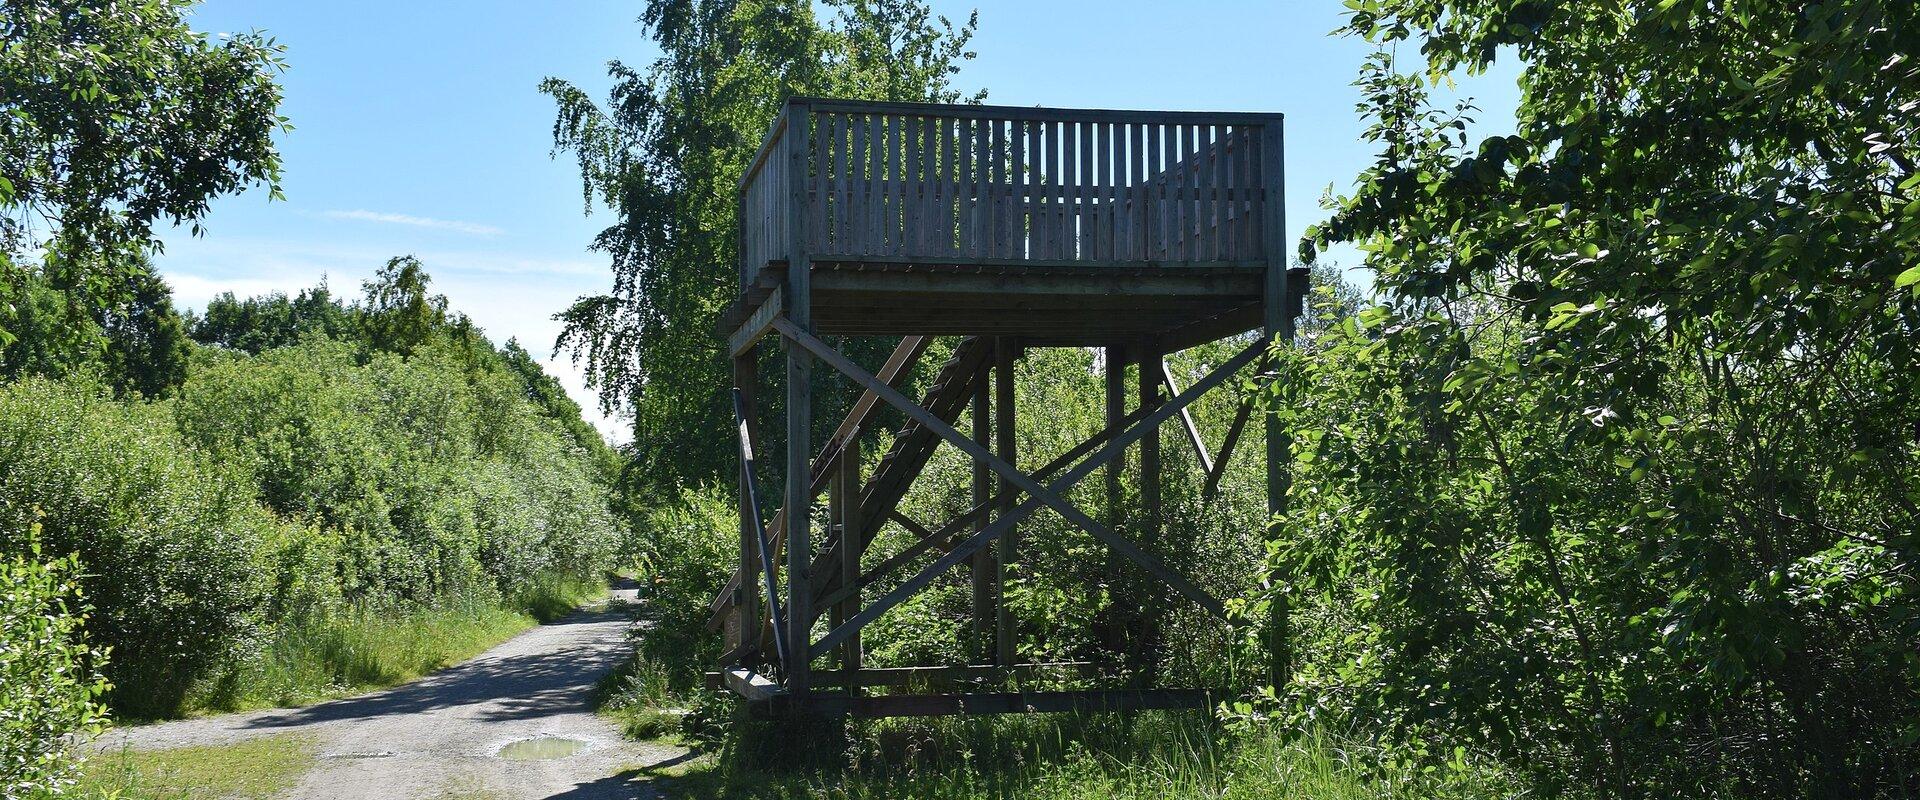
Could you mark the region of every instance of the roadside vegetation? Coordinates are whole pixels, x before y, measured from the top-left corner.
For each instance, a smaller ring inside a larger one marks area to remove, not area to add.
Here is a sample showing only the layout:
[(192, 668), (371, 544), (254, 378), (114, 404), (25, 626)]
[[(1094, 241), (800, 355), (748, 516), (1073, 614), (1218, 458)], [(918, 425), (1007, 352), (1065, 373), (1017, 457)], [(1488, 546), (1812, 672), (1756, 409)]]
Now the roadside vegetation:
[[(633, 737), (681, 741), (696, 757), (629, 777), (681, 797), (1667, 798), (1912, 797), (1920, 791), (1920, 173), (1920, 9), (1910, 2), (1350, 0), (1344, 34), (1377, 49), (1357, 78), (1374, 161), (1325, 198), (1329, 216), (1298, 243), (1317, 288), (1299, 340), (1278, 345), (1267, 378), (1230, 387), (1192, 409), (1205, 439), (1216, 443), (1247, 396), (1289, 432), (1287, 510), (1268, 519), (1259, 462), (1245, 446), (1207, 499), (1183, 441), (1168, 435), (1162, 518), (1139, 518), (1137, 458), (1126, 465), (1117, 506), (1091, 481), (1068, 496), (1093, 517), (1109, 517), (1234, 608), (1223, 627), (1110, 561), (1097, 541), (1050, 512), (1023, 522), (1008, 597), (1022, 660), (1099, 660), (1104, 683), (1212, 687), (1222, 703), (1199, 713), (885, 720), (813, 727), (756, 720), (702, 679), (721, 656), (707, 606), (737, 558), (731, 373), (713, 325), (736, 290), (736, 185), (783, 100), (795, 94), (958, 103), (986, 96), (956, 84), (977, 20), (948, 20), (922, 0), (647, 2), (640, 21), (663, 55), (644, 69), (614, 63), (604, 100), (551, 78), (556, 152), (576, 158), (587, 204), (618, 219), (592, 244), (611, 259), (614, 288), (559, 315), (608, 410), (630, 411), (635, 445), (613, 452), (517, 343), (497, 345), (431, 291), (424, 265), (397, 257), (349, 298), (321, 286), (292, 296), (224, 297), (186, 317), (149, 264), (153, 224), (198, 221), (212, 200), (250, 187), (278, 194), (279, 46), (259, 35), (201, 38), (182, 22), (192, 3), (100, 4), (23, 0), (0, 23), (0, 511), (0, 790), (26, 798), (120, 791), (130, 798), (273, 790), (306, 768), (299, 741), (106, 757), (84, 770), (71, 744), (105, 723), (301, 702), (403, 680), (459, 659), (597, 592), (609, 566), (631, 566), (643, 587), (633, 662), (602, 684), (601, 704)], [(1019, 363), (1020, 448), (1038, 464), (1095, 431), (1103, 416), (1099, 353), (1033, 350)], [(968, 625), (967, 575), (950, 573), (863, 631), (869, 666), (968, 663), (986, 650)], [(1428, 87), (1508, 59), (1521, 63), (1517, 129), (1472, 141), (1472, 105), (1435, 106)], [(923, 522), (962, 512), (972, 465), (942, 449), (901, 508)], [(821, 369), (817, 435), (836, 423), (855, 393)], [(1182, 385), (1242, 341), (1172, 355)], [(1369, 288), (1356, 292), (1324, 257), (1350, 245)], [(1287, 641), (1287, 679), (1268, 680), (1266, 643)], [(875, 364), (891, 342), (844, 341), (849, 357)], [(913, 535), (889, 526), (873, 551), (897, 553)], [(888, 449), (884, 431), (861, 448), (871, 462)], [(769, 392), (762, 429), (783, 413)]]
[[(1914, 530), (1919, 530), (1920, 164), (1920, 66), (1910, 58), (1920, 15), (1911, 3), (1467, 3), (1421, 0), (1353, 0), (1344, 34), (1379, 48), (1356, 79), (1376, 160), (1325, 200), (1331, 216), (1299, 242), (1307, 264), (1338, 244), (1358, 247), (1371, 292), (1355, 298), (1333, 270), (1316, 269), (1320, 306), (1256, 392), (1291, 435), (1287, 513), (1265, 520), (1254, 459), (1241, 456), (1214, 501), (1201, 502), (1182, 448), (1169, 442), (1165, 518), (1141, 521), (1084, 488), (1070, 498), (1093, 515), (1167, 533), (1149, 546), (1238, 607), (1242, 621), (1224, 632), (1107, 562), (1095, 542), (1050, 514), (1023, 524), (1011, 596), (1024, 660), (1127, 654), (1114, 676), (1241, 691), (1262, 684), (1263, 643), (1277, 630), (1290, 642), (1291, 678), (1222, 704), (1223, 733), (1201, 748), (1154, 722), (990, 720), (861, 724), (842, 736), (752, 735), (727, 702), (697, 688), (716, 646), (700, 605), (734, 557), (732, 437), (725, 356), (702, 338), (732, 290), (731, 190), (782, 99), (793, 94), (946, 101), (975, 96), (949, 83), (974, 27), (947, 23), (922, 2), (828, 3), (815, 9), (743, 0), (698, 6), (652, 2), (643, 21), (666, 55), (647, 70), (621, 70), (604, 106), (556, 82), (558, 147), (579, 154), (587, 192), (633, 224), (609, 230), (617, 292), (577, 303), (568, 330), (613, 400), (639, 409), (635, 473), (657, 489), (638, 531), (660, 599), (642, 609), (654, 625), (616, 706), (687, 710), (678, 735), (706, 743), (711, 756), (678, 786), (716, 796), (859, 796), (905, 785), (921, 796), (1266, 796), (1244, 777), (1336, 753), (1358, 782), (1324, 792), (1622, 797), (1905, 797), (1920, 790), (1920, 634)], [(1100, 389), (1094, 353), (1030, 352), (1021, 364), (1021, 450), (1041, 462), (1098, 426)], [(870, 666), (966, 663), (982, 651), (966, 625), (966, 575), (953, 573), (862, 631)], [(1504, 60), (1523, 65), (1517, 129), (1471, 140), (1472, 105), (1435, 106), (1427, 87)], [(903, 507), (916, 520), (950, 519), (967, 493), (967, 460), (943, 450)], [(816, 441), (856, 393), (817, 372)], [(1232, 392), (1194, 412), (1211, 442), (1226, 427)], [(773, 756), (823, 741), (834, 755), (797, 767)], [(1179, 377), (1222, 357), (1205, 346), (1172, 359)], [(877, 364), (875, 343), (847, 340), (848, 355)], [(761, 429), (779, 431), (778, 392), (771, 393)], [(874, 549), (893, 553), (910, 534), (887, 530)], [(637, 732), (659, 729), (658, 716), (629, 711)]]

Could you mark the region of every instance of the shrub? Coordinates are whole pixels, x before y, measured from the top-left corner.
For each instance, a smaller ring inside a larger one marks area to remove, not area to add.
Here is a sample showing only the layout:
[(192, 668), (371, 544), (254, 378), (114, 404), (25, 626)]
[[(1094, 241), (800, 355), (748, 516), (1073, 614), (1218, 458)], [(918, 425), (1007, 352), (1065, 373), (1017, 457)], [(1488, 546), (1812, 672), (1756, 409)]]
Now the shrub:
[(104, 712), (95, 701), (106, 687), (89, 666), (98, 666), (104, 655), (87, 647), (80, 633), (84, 610), (75, 578), (80, 562), (71, 556), (43, 563), (36, 543), (23, 555), (0, 558), (0, 796), (26, 798), (58, 796), (73, 780), (79, 762), (67, 737), (98, 732)]
[(96, 386), (29, 378), (0, 388), (0, 549), (22, 553), (36, 524), (48, 552), (77, 554), (80, 586), (96, 611), (88, 622), (89, 638), (115, 655), (104, 671), (113, 684), (112, 701), (117, 708), (143, 717), (175, 712), (189, 684), (258, 630), (256, 615), (265, 590), (255, 558), (261, 542), (278, 536), (279, 523), (259, 508), (233, 473), (183, 445), (162, 404), (121, 403), (105, 398)]

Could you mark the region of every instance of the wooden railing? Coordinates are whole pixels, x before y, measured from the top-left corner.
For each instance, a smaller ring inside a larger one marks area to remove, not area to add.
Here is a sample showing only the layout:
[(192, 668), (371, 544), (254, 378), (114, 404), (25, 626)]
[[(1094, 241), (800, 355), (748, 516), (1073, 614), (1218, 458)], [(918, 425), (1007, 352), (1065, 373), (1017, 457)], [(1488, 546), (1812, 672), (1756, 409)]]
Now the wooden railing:
[(926, 263), (1018, 263), (1087, 265), (1265, 264), (1269, 251), (1279, 253), (1280, 117), (1268, 114), (1086, 111), (978, 106), (875, 103), (801, 99), (790, 104), (741, 182), (743, 282), (769, 261), (789, 259), (799, 247), (812, 260)]

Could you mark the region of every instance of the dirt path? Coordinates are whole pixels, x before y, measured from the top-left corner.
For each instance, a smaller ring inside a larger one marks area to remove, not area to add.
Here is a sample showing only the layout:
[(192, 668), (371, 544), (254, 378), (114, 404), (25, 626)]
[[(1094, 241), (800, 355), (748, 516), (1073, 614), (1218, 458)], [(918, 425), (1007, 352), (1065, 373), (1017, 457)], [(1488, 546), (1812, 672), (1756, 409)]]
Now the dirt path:
[[(299, 733), (315, 738), (317, 763), (288, 797), (343, 800), (417, 798), (560, 799), (651, 797), (649, 789), (619, 776), (625, 770), (686, 757), (682, 750), (622, 740), (616, 727), (593, 713), (589, 699), (596, 681), (625, 657), (628, 616), (618, 610), (585, 610), (528, 631), (471, 660), (394, 689), (298, 709), (283, 709), (173, 722), (116, 731), (101, 739), (100, 747), (146, 749), (226, 743), (259, 736)], [(502, 746), (538, 737), (560, 737), (586, 743), (576, 754), (558, 758), (517, 761), (499, 756)], [(615, 599), (633, 600), (633, 589), (615, 589)]]

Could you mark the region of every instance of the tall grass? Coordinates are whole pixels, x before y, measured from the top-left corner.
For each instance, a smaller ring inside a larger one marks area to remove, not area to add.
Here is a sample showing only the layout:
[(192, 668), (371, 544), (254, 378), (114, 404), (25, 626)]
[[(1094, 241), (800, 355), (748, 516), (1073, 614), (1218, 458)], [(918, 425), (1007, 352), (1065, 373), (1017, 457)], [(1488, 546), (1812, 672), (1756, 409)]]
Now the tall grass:
[(654, 776), (670, 796), (692, 798), (830, 798), (838, 800), (903, 797), (951, 800), (1018, 797), (1039, 800), (1118, 800), (1122, 798), (1171, 798), (1175, 800), (1346, 800), (1350, 798), (1484, 798), (1508, 796), (1498, 773), (1464, 762), (1443, 768), (1415, 768), (1393, 761), (1359, 738), (1323, 733), (1290, 736), (1265, 724), (1230, 730), (1203, 712), (1155, 712), (1136, 715), (1039, 715), (880, 721), (804, 729), (769, 723), (741, 723), (712, 758), (676, 774)]
[(360, 608), (320, 618), (289, 620), (280, 626), (258, 656), (230, 669), (189, 697), (193, 709), (204, 711), (232, 711), (275, 706), (295, 706), (402, 683), (472, 657), (533, 626), (558, 618), (605, 592), (605, 580), (562, 574), (545, 574), (501, 602), (468, 598), (452, 599), (429, 605)]

